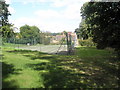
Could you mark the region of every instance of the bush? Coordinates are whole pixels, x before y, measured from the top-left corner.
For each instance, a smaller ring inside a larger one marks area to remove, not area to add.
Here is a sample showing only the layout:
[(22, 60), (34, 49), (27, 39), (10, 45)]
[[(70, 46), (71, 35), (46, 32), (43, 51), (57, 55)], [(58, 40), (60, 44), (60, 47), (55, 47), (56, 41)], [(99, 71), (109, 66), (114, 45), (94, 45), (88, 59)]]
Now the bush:
[(92, 38), (89, 38), (85, 40), (79, 39), (78, 42), (79, 40), (79, 45), (84, 46), (86, 46), (90, 47), (91, 46), (95, 46), (95, 44), (92, 40)]

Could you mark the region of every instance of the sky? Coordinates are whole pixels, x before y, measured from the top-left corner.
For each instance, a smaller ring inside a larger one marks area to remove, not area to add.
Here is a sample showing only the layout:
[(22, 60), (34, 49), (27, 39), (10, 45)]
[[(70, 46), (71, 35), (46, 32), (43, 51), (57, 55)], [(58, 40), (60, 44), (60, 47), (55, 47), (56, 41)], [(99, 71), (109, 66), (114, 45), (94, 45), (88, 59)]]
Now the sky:
[(9, 22), (13, 24), (14, 24), (15, 27), (19, 28), (24, 25), (26, 24), (31, 26), (35, 25), (35, 26), (39, 27), (40, 30), (43, 31), (55, 32), (70, 31), (74, 32), (76, 28), (78, 28), (81, 21), (80, 9), (82, 5), (86, 2), (88, 2), (91, 0), (4, 0), (9, 4), (9, 8), (8, 8), (11, 14), (11, 16), (9, 16)]

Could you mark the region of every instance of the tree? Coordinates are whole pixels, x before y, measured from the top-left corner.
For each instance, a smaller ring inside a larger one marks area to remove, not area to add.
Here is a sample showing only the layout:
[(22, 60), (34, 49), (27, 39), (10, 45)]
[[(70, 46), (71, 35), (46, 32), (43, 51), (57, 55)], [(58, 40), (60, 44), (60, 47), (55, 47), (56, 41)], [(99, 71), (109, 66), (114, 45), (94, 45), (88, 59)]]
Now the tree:
[(1, 0), (0, 3), (0, 35), (3, 39), (1, 40), (4, 42), (10, 42), (10, 39), (12, 39), (14, 35), (13, 36), (14, 33), (12, 28), (10, 28), (14, 26), (10, 24), (9, 24), (8, 20), (8, 16), (11, 15), (8, 10), (8, 6), (10, 5), (6, 4), (7, 3), (3, 0)]
[(0, 31), (2, 34), (1, 33), (2, 39), (2, 41), (5, 42), (11, 42), (12, 39), (13, 41), (14, 36), (14, 32), (12, 28), (11, 29), (12, 25), (4, 25), (6, 26), (2, 26), (0, 30)]
[(96, 44), (97, 42), (97, 48), (102, 49), (107, 48), (105, 47), (110, 47), (115, 48), (118, 52), (120, 49), (120, 19), (119, 15), (120, 9), (120, 2), (109, 2), (105, 3), (101, 2), (90, 2), (85, 4), (84, 4), (82, 8), (81, 9), (82, 16), (85, 18), (85, 21), (87, 25), (89, 24), (91, 28), (90, 29), (92, 32), (93, 36), (93, 40)]
[(26, 44), (26, 43), (35, 44), (40, 42), (40, 30), (37, 26), (33, 26), (25, 25), (23, 26), (21, 26), (20, 29), (20, 33), (22, 36), (22, 40), (24, 40), (20, 42)]
[(75, 31), (79, 39), (83, 39), (84, 40), (89, 38), (87, 37), (91, 37), (90, 29), (87, 27), (90, 26), (85, 23), (85, 19), (82, 19), (81, 24), (80, 22), (79, 28), (76, 28)]
[(81, 9), (82, 13), (81, 11), (82, 15), (82, 19), (80, 25), (79, 23), (79, 28), (76, 28), (75, 31), (79, 39), (81, 39), (85, 40), (89, 38), (90, 37), (92, 37), (91, 26), (90, 24), (86, 22), (86, 18), (84, 14), (83, 13), (85, 9), (85, 8), (88, 4), (89, 3), (85, 3), (82, 7)]
[(8, 8), (9, 4), (6, 4), (4, 0), (0, 1), (0, 26), (3, 26), (8, 25), (8, 16), (11, 15), (8, 10)]

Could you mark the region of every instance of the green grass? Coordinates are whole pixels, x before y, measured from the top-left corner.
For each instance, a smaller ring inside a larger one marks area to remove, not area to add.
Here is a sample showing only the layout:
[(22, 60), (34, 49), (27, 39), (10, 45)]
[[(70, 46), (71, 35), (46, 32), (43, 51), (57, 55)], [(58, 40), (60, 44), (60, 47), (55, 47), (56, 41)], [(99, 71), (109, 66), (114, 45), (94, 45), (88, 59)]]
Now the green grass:
[[(9, 51), (5, 52), (3, 52), (4, 56), (3, 57), (3, 87), (6, 87), (6, 82), (8, 82), (15, 81), (12, 83), (11, 84), (17, 85), (15, 86), (20, 85), (18, 87), (22, 88), (26, 88), (28, 87), (32, 88), (39, 87), (43, 87), (42, 83), (42, 79), (40, 77), (39, 72), (36, 71), (31, 69), (32, 68), (30, 68), (25, 65), (30, 64), (38, 63), (41, 61), (37, 61), (33, 62), (35, 61), (28, 59), (30, 58), (23, 56), (28, 54), (31, 55), (33, 54), (33, 52), (25, 54), (24, 52), (24, 54), (20, 53), (22, 54), (18, 53), (12, 53)], [(8, 73), (6, 75), (6, 73), (8, 69)], [(36, 83), (40, 81), (41, 81), (41, 83)], [(11, 85), (7, 85), (9, 86), (12, 87), (10, 86), (15, 87)], [(10, 78), (6, 78), (6, 76), (8, 77)], [(10, 74), (9, 72), (10, 70)], [(5, 81), (5, 85), (4, 83)]]
[(74, 55), (52, 55), (39, 52), (35, 51), (23, 50), (16, 50), (12, 48), (2, 47), (3, 49), (2, 59), (3, 67), (3, 88), (52, 88), (117, 88), (118, 86), (118, 69), (119, 63), (116, 57), (112, 52), (105, 50), (98, 50), (93, 47), (78, 47), (76, 50), (76, 54)]

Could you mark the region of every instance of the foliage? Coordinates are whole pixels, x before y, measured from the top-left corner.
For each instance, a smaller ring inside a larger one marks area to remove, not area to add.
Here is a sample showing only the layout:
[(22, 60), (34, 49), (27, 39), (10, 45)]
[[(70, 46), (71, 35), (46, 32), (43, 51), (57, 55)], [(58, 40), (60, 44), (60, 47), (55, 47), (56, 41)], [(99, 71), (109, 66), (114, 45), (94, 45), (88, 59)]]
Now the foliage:
[(41, 39), (40, 35), (40, 31), (38, 27), (36, 26), (35, 26), (23, 25), (25, 26), (21, 26), (20, 29), (20, 33), (22, 38), (20, 40), (19, 38), (19, 43), (25, 43), (23, 44), (28, 43), (33, 44), (40, 43), (40, 37)]
[(8, 42), (12, 41), (12, 40), (14, 37), (14, 33), (12, 28), (10, 28), (14, 25), (9, 24), (8, 20), (8, 16), (11, 15), (8, 10), (9, 5), (7, 4), (6, 4), (5, 0), (1, 0), (3, 1), (0, 1), (0, 37), (2, 37), (2, 44), (4, 44), (4, 42)]
[(95, 44), (92, 40), (92, 38), (89, 38), (85, 40), (79, 39), (78, 42), (79, 40), (79, 45), (84, 46), (86, 46), (90, 47), (91, 46), (95, 46)]
[[(88, 37), (92, 37), (92, 33), (90, 24), (88, 23), (86, 23), (85, 17), (86, 16), (82, 15), (82, 19), (80, 25), (79, 23), (79, 28), (76, 28), (75, 31), (79, 39), (83, 39), (84, 40), (90, 38)], [(85, 3), (81, 9), (82, 13), (83, 11), (84, 13), (83, 8), (85, 8), (85, 6), (89, 3)]]
[(0, 30), (0, 31), (2, 35), (3, 41), (6, 42), (10, 42), (10, 40), (14, 38), (14, 33), (12, 27), (11, 29), (12, 25), (4, 25), (6, 26), (2, 26)]
[(79, 39), (83, 39), (84, 40), (89, 38), (90, 36), (91, 38), (91, 33), (89, 29), (87, 24), (85, 23), (85, 19), (82, 19), (81, 24), (80, 22), (79, 28), (76, 28), (75, 31)]
[(120, 2), (111, 2), (107, 3), (97, 2), (90, 2), (84, 5), (83, 6), (81, 10), (82, 16), (84, 16), (86, 23), (87, 24), (89, 24), (91, 28), (93, 35), (93, 41), (97, 43), (97, 47), (100, 48), (110, 47), (118, 49), (120, 49), (120, 38), (119, 40), (120, 34), (120, 19), (119, 15), (120, 7)]
[(25, 25), (20, 27), (20, 32), (21, 38), (19, 39), (17, 39), (17, 43), (25, 44), (30, 43), (31, 45), (38, 44), (38, 43), (48, 45), (50, 42), (50, 33), (48, 32), (41, 32), (39, 28), (37, 26), (33, 26)]
[(2, 23), (2, 27), (3, 26), (8, 24), (8, 16), (11, 15), (8, 10), (8, 6), (10, 6), (4, 2), (6, 1), (2, 0), (4, 1), (0, 1), (0, 19), (1, 17), (0, 23), (0, 27)]

